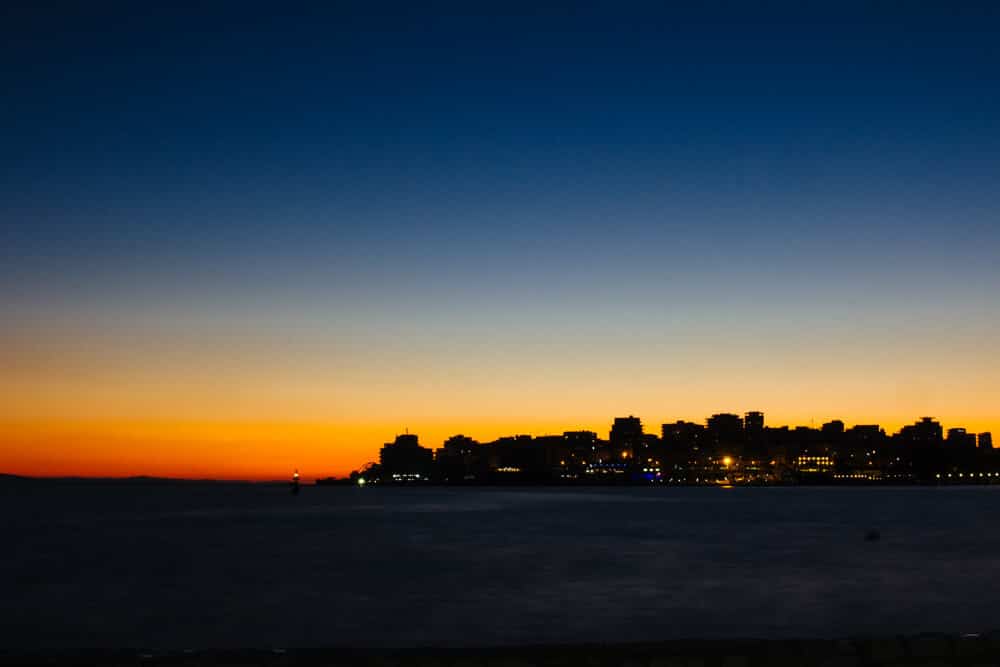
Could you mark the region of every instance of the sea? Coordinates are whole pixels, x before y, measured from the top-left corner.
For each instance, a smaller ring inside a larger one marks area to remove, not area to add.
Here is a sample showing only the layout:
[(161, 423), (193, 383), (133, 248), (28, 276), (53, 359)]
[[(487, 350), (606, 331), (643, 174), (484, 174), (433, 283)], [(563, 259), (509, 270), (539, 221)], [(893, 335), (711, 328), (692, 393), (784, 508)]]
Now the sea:
[(45, 481), (0, 482), (3, 547), (0, 556), (0, 648), (13, 651), (88, 648), (186, 649), (227, 648), (479, 646), (713, 638), (849, 637), (924, 632), (980, 633), (1000, 628), (1000, 487), (547, 488), (304, 487), (297, 496), (277, 484)]

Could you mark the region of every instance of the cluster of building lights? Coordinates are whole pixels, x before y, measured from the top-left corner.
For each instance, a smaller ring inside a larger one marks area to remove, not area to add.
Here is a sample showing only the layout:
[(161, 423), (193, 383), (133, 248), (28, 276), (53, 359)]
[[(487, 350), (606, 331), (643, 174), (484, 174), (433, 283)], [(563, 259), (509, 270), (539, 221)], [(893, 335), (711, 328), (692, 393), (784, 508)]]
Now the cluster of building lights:
[[(969, 477), (967, 478), (989, 478), (996, 477), (1000, 478), (1000, 473), (996, 472), (986, 472), (988, 473), (981, 472), (977, 473), (971, 472), (967, 474), (963, 472), (954, 473), (954, 477), (961, 478)], [(943, 477), (941, 473), (938, 473), (934, 476), (938, 479), (945, 478), (953, 478), (953, 473), (946, 473)]]
[(626, 465), (618, 463), (593, 463), (588, 465), (585, 471), (586, 474), (624, 474), (626, 471)]

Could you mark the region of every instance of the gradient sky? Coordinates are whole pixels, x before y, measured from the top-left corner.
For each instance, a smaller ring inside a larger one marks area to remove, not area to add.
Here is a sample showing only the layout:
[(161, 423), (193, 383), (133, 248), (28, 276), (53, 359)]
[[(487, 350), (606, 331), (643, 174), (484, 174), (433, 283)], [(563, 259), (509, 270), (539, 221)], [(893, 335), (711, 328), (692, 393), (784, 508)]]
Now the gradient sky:
[(475, 3), (212, 3), (209, 8), (79, 3), (4, 3), (0, 9), (0, 310), (0, 471), (13, 473), (284, 478), (297, 466), (308, 477), (345, 473), (376, 457), (379, 445), (407, 427), (431, 447), (459, 431), (485, 440), (515, 432), (546, 433), (585, 426), (606, 434), (613, 415), (637, 414), (656, 432), (661, 421), (760, 408), (771, 425), (837, 418), (895, 429), (926, 413), (954, 426), (1000, 431), (1000, 39), (1000, 7), (995, 3), (690, 3), (682, 10), (659, 3), (498, 3), (488, 10)]

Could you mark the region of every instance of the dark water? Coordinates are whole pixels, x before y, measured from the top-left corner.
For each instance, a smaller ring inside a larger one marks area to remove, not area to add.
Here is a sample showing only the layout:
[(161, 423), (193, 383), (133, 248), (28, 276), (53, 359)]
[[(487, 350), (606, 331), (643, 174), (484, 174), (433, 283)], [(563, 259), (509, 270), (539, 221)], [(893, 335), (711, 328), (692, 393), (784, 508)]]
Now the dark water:
[[(535, 489), (372, 489), (307, 487), (295, 498), (283, 487), (255, 485), (165, 485), (4, 483), (0, 488), (5, 545), (0, 562), (3, 602), (0, 608), (0, 646), (7, 648), (131, 647), (164, 649), (249, 646), (484, 644), (717, 637), (837, 636), (932, 631), (971, 632), (1000, 627), (1000, 488)], [(880, 541), (864, 541), (866, 531), (879, 529)]]

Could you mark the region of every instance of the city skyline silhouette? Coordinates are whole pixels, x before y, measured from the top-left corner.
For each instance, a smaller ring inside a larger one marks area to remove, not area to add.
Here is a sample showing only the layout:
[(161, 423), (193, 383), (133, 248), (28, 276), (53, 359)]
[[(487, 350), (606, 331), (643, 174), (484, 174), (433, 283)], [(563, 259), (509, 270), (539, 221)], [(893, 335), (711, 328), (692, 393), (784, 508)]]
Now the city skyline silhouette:
[[(767, 426), (764, 412), (752, 411), (743, 414), (715, 413), (701, 423), (682, 420), (661, 424), (659, 433), (649, 433), (638, 416), (616, 417), (605, 439), (592, 430), (574, 430), (555, 435), (507, 435), (483, 443), (463, 434), (450, 435), (438, 449), (420, 445), (419, 435), (406, 431), (381, 447), (377, 464), (373, 460), (340, 481), (360, 485), (430, 483), (459, 484), (663, 484), (706, 485), (816, 483), (1000, 483), (1000, 452), (995, 452), (991, 432), (979, 433), (955, 426), (946, 429), (930, 416), (922, 418), (890, 435), (878, 424), (847, 425), (841, 420), (832, 420), (819, 426)], [(317, 483), (338, 484), (336, 477), (320, 478)]]

